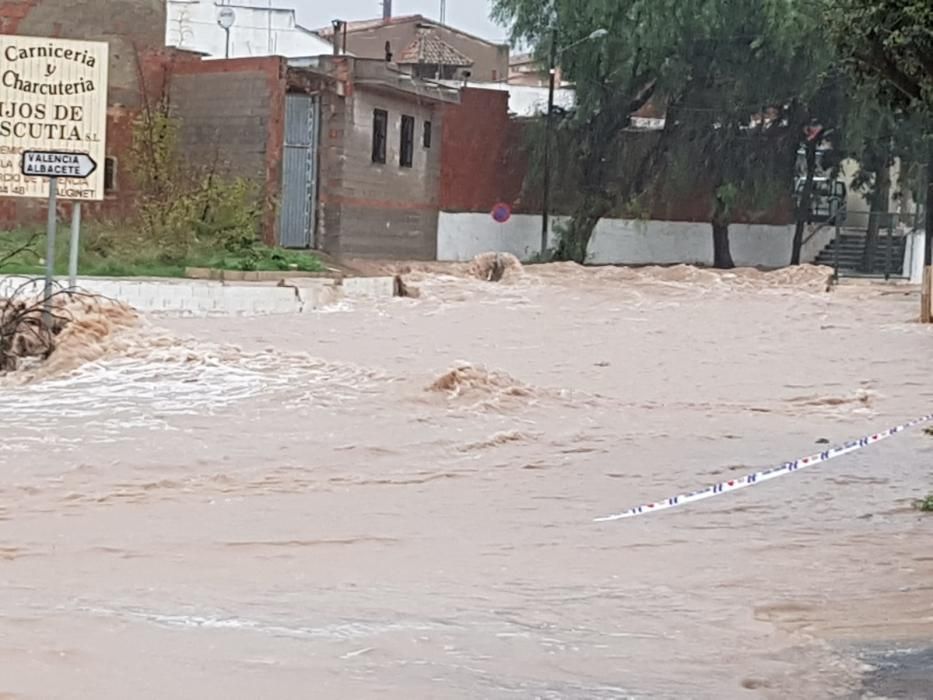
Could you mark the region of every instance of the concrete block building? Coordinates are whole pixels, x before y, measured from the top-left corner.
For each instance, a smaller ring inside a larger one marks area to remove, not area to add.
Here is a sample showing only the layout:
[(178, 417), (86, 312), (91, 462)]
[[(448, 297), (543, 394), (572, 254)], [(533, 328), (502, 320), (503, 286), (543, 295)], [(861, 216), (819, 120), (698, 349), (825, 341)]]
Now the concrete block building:
[(488, 41), (419, 15), (387, 16), (380, 19), (347, 22), (338, 26), (319, 29), (319, 34), (347, 52), (359, 57), (385, 60), (387, 56), (407, 72), (419, 77), (438, 79), (469, 78), (474, 81), (505, 82), (509, 75), (509, 46)]

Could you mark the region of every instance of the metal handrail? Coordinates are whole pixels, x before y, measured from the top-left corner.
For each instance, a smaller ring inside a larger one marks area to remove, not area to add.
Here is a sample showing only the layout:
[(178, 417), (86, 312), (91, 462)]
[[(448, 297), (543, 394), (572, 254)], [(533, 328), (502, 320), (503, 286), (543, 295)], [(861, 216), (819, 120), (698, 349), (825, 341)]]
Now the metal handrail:
[(893, 235), (894, 231), (893, 222), (889, 221), (886, 250), (885, 271), (885, 281), (889, 281), (891, 274), (892, 254), (893, 256), (892, 247)]
[(805, 246), (808, 242), (814, 238), (818, 233), (824, 229), (834, 225), (834, 222), (826, 222), (819, 225), (808, 235), (804, 238), (802, 242), (801, 247)]

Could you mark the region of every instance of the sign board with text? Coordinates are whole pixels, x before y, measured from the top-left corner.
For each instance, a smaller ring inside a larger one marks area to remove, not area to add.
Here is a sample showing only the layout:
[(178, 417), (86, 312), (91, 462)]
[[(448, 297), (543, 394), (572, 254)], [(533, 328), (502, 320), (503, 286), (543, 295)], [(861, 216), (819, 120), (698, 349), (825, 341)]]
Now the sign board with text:
[[(0, 35), (0, 197), (48, 197), (51, 176), (55, 178), (58, 198), (79, 201), (94, 201), (104, 199), (104, 169), (96, 165), (104, 162), (106, 151), (106, 134), (109, 50), (108, 43), (10, 35)], [(30, 152), (35, 167), (27, 168), (26, 152)], [(32, 174), (54, 170), (65, 174)], [(74, 154), (74, 158), (63, 157), (69, 153)], [(84, 177), (77, 174), (84, 171), (88, 174)]]
[(75, 179), (86, 179), (96, 170), (97, 164), (88, 154), (84, 153), (45, 151), (25, 151), (22, 156), (21, 174), (28, 177), (65, 177)]

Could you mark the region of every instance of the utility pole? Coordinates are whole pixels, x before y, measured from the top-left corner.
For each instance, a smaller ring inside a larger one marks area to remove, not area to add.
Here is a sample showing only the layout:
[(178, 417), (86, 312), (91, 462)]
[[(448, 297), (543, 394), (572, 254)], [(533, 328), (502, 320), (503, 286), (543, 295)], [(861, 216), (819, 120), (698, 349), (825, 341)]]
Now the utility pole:
[(557, 27), (553, 26), (551, 33), (551, 41), (549, 63), (549, 86), (544, 155), (541, 249), (540, 253), (543, 262), (547, 254), (549, 234), (551, 177), (550, 156), (552, 133), (558, 58), (566, 51), (585, 42), (604, 38), (610, 33), (604, 28), (600, 28), (565, 47), (558, 48), (559, 37)]
[(927, 155), (926, 174), (925, 230), (924, 239), (924, 265), (921, 296), (921, 323), (933, 323), (933, 147), (929, 147)]
[(440, 0), (439, 22), (442, 24), (446, 24), (446, 8), (447, 4), (446, 0)]
[(549, 89), (546, 122), (544, 157), (542, 219), (541, 246), (540, 251), (542, 262), (545, 262), (548, 246), (550, 210), (550, 158), (551, 136), (553, 128), (553, 117), (555, 93), (557, 55), (558, 51), (558, 32), (556, 27), (552, 29), (549, 64)]

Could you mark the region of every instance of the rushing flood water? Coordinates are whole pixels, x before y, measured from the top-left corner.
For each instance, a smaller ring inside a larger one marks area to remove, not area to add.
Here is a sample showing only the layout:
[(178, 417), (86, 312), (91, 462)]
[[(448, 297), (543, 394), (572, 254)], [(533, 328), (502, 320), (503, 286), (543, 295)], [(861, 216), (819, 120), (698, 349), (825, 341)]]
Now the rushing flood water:
[(592, 519), (813, 452), (933, 410), (929, 365), (933, 335), (914, 321), (918, 299), (891, 287), (852, 286), (825, 292), (826, 270), (722, 274), (696, 270), (590, 270), (550, 265), (494, 283), (428, 272), (410, 274), (422, 297), (345, 305), (322, 314), (245, 319), (127, 321), (74, 363), (63, 350), (56, 369), (0, 378), (0, 568), (0, 698), (137, 698), (784, 698), (861, 697), (861, 680), (877, 670), (860, 650), (928, 646), (933, 632), (931, 526), (909, 503), (933, 488), (933, 438), (918, 430), (805, 472), (666, 513), (601, 525)]

